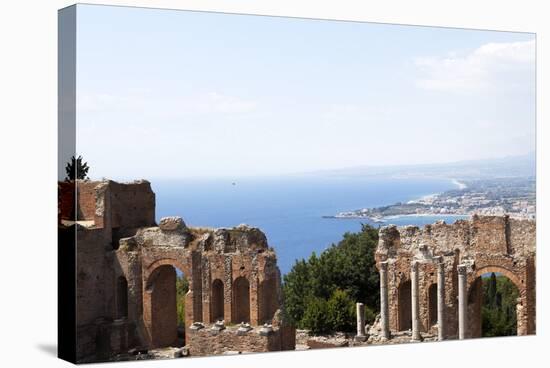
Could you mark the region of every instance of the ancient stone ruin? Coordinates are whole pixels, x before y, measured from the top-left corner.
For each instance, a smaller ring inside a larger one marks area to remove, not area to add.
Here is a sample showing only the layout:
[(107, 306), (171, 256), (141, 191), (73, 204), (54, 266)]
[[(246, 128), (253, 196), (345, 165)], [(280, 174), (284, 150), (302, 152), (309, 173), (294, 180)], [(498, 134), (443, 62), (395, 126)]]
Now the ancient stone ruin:
[(425, 333), (437, 334), (438, 339), (467, 338), (481, 337), (482, 275), (491, 272), (498, 272), (511, 280), (520, 292), (516, 307), (517, 317), (517, 335), (536, 334), (535, 285), (535, 249), (536, 225), (534, 220), (516, 219), (505, 216), (474, 216), (469, 220), (460, 220), (451, 225), (440, 222), (420, 228), (414, 226), (400, 227), (391, 226), (380, 229), (378, 247), (376, 253), (377, 266), (380, 273), (381, 311), (380, 321), (382, 338), (387, 340), (400, 331), (411, 330), (411, 340), (420, 341)]
[[(258, 229), (246, 225), (217, 229), (188, 227), (181, 217), (167, 217), (155, 222), (155, 196), (148, 181), (139, 181), (123, 184), (105, 180), (96, 182), (59, 183), (59, 219), (60, 251), (76, 248), (76, 334), (77, 360), (108, 360), (119, 354), (168, 347), (185, 347), (185, 354), (196, 356), (249, 352), (293, 350), (296, 344), (296, 332), (282, 317), (281, 279), (274, 250), (268, 246), (266, 236)], [(363, 305), (357, 304), (358, 314), (356, 344), (401, 342), (405, 332), (411, 341), (481, 337), (482, 274), (497, 272), (509, 278), (520, 292), (517, 304), (517, 333), (521, 335), (534, 334), (536, 330), (535, 285), (535, 221), (499, 216), (474, 216), (469, 220), (460, 220), (451, 225), (440, 222), (420, 228), (414, 226), (381, 228), (375, 257), (380, 276), (381, 312), (378, 321), (366, 332)], [(178, 326), (176, 280), (183, 273), (190, 288), (179, 307), (185, 307), (184, 326)], [(377, 341), (372, 340), (374, 330), (379, 331)]]
[[(77, 314), (77, 360), (92, 356), (96, 359), (108, 359), (115, 354), (136, 350), (185, 345), (189, 354), (196, 356), (235, 352), (293, 350), (295, 346), (295, 329), (284, 322), (281, 316), (282, 305), (280, 275), (274, 250), (269, 247), (265, 236), (259, 229), (242, 225), (229, 229), (191, 228), (179, 217), (163, 218), (157, 226), (155, 219), (155, 196), (148, 181), (141, 181), (125, 184), (108, 181), (79, 181), (75, 184), (61, 183), (59, 214), (60, 238), (71, 239), (62, 233), (76, 232)], [(189, 284), (189, 290), (185, 297), (185, 326), (178, 331), (177, 318), (176, 279), (177, 273), (183, 273)]]

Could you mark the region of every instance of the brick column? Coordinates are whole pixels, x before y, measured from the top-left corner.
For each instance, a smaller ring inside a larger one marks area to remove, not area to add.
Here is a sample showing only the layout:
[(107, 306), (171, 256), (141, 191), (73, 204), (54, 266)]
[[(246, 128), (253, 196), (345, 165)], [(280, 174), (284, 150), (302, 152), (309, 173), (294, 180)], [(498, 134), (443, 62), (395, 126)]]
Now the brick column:
[(459, 339), (465, 339), (467, 336), (467, 307), (468, 309), (467, 300), (467, 269), (465, 265), (458, 265), (458, 302), (459, 332)]
[(439, 259), (437, 265), (437, 309), (438, 331), (438, 340), (442, 341), (445, 337), (445, 265), (441, 256)]
[(380, 263), (380, 301), (381, 315), (380, 319), (382, 339), (390, 339), (389, 322), (389, 316), (388, 293), (388, 282), (387, 275), (388, 263), (389, 262), (385, 261)]
[(232, 322), (234, 318), (233, 313), (233, 285), (232, 264), (232, 260), (231, 256), (225, 256), (224, 261), (224, 314), (224, 320), (227, 322)]
[(412, 340), (417, 341), (421, 340), (420, 330), (419, 309), (419, 292), (418, 265), (418, 261), (413, 261), (411, 265), (411, 271), (410, 275), (411, 279), (411, 298), (412, 320)]

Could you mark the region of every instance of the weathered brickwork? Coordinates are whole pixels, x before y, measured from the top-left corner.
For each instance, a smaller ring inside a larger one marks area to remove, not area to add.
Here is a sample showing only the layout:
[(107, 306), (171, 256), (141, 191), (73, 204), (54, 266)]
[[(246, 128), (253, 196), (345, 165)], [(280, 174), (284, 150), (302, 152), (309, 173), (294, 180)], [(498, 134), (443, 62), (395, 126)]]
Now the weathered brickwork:
[[(176, 288), (176, 270), (184, 274), (189, 284), (189, 290), (185, 297), (185, 322), (184, 341), (191, 355), (219, 354), (228, 351), (265, 351), (294, 349), (294, 328), (285, 324), (278, 316), (282, 304), (280, 274), (273, 249), (268, 247), (266, 236), (258, 229), (242, 225), (229, 229), (188, 228), (180, 217), (163, 218), (157, 226), (155, 222), (155, 196), (149, 183), (145, 181), (123, 184), (110, 181), (95, 182), (77, 181), (76, 192), (63, 193), (64, 183), (60, 183), (60, 224), (68, 230), (77, 228), (77, 354), (79, 359), (93, 355), (100, 359), (108, 359), (110, 355), (126, 351), (132, 347), (146, 347), (150, 348), (182, 345), (181, 334), (178, 338)], [(250, 323), (252, 330), (244, 334), (238, 334), (230, 328), (215, 335), (205, 333), (217, 320), (224, 320), (226, 324)], [(267, 336), (260, 335), (258, 331), (266, 323), (272, 331)], [(75, 206), (63, 201), (77, 197), (76, 215), (70, 213)], [(195, 322), (202, 322), (206, 327), (202, 330), (190, 330)]]
[[(481, 275), (492, 272), (498, 272), (507, 277), (514, 283), (519, 292), (517, 307), (517, 333), (521, 335), (534, 334), (536, 330), (535, 275), (535, 250), (536, 226), (535, 221), (514, 219), (504, 216), (474, 216), (469, 220), (460, 220), (451, 225), (440, 222), (420, 228), (413, 226), (401, 227), (389, 226), (381, 229), (376, 256), (378, 269), (386, 274), (381, 288), (387, 295), (387, 307), (382, 309), (382, 319), (387, 318), (389, 331), (395, 332), (412, 329), (415, 335), (414, 320), (419, 332), (439, 333), (439, 326), (443, 326), (439, 339), (481, 337), (481, 310), (482, 300)], [(411, 279), (411, 270), (415, 266), (418, 270), (418, 279)], [(417, 282), (417, 295), (411, 295), (411, 283)], [(416, 311), (411, 306), (415, 301), (419, 304)], [(461, 281), (465, 287), (461, 291)], [(439, 286), (438, 279), (443, 280)]]
[(264, 352), (280, 350), (294, 350), (295, 340), (295, 331), (287, 326), (273, 328), (268, 334), (262, 334), (262, 327), (257, 327), (245, 332), (239, 332), (239, 326), (231, 326), (219, 331), (214, 330), (212, 325), (206, 325), (203, 329), (192, 331), (188, 334), (189, 345), (194, 347), (194, 354), (201, 356), (236, 353), (259, 352)]

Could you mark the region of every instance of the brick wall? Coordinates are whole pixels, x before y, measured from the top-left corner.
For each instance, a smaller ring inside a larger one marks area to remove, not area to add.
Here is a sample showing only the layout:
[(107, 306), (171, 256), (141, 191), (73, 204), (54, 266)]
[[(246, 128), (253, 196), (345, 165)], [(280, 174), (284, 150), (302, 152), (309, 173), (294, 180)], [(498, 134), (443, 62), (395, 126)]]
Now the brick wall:
[(68, 220), (72, 221), (75, 220), (75, 184), (70, 182), (58, 182), (58, 214), (59, 220)]
[[(258, 352), (278, 351), (283, 350), (282, 337), (283, 331), (276, 327), (271, 335), (263, 336), (259, 334), (259, 327), (249, 331), (242, 335), (237, 335), (238, 326), (231, 326), (217, 333), (213, 333), (211, 329), (212, 325), (206, 325), (205, 328), (195, 331), (190, 331), (186, 338), (191, 356), (198, 356), (217, 355), (230, 352), (235, 353)], [(289, 331), (284, 331), (287, 335)]]
[(77, 181), (76, 185), (77, 195), (77, 212), (78, 220), (95, 220), (96, 198), (96, 190), (97, 183), (95, 182)]
[(150, 183), (146, 181), (140, 181), (127, 184), (122, 184), (114, 182), (110, 182), (111, 210), (112, 224), (113, 228), (131, 228), (155, 226), (155, 195), (151, 188)]

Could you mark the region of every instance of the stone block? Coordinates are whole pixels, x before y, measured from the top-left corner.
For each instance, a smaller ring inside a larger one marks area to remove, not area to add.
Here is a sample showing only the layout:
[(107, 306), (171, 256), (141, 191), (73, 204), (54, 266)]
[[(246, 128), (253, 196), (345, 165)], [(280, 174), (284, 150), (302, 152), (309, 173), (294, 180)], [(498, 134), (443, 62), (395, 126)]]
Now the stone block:
[(174, 217), (165, 217), (160, 220), (159, 224), (159, 228), (163, 231), (181, 231), (186, 229), (186, 225), (181, 217), (177, 216), (172, 216)]

